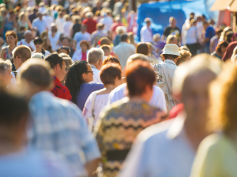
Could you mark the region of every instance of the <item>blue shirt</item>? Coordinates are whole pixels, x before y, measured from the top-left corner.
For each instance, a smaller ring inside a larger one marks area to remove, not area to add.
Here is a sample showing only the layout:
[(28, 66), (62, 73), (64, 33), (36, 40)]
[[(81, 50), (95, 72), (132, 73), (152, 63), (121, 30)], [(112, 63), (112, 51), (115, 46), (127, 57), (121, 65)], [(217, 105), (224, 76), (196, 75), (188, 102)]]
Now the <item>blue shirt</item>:
[(36, 27), (40, 34), (45, 31), (46, 31), (47, 27), (47, 25), (46, 21), (42, 19), (42, 20), (43, 21), (39, 20), (39, 18), (37, 18), (34, 20), (33, 21), (32, 25), (34, 29)]
[(210, 41), (213, 36), (215, 36), (215, 31), (213, 27), (211, 26), (209, 26), (206, 30), (205, 34), (205, 38), (209, 38), (209, 41), (205, 43), (205, 46), (208, 47), (210, 46)]
[[(81, 176), (86, 175), (84, 168), (84, 163), (86, 163), (100, 157), (100, 153), (96, 142), (94, 138), (88, 129), (87, 124), (84, 119), (81, 115), (81, 112), (76, 105), (69, 101), (55, 97), (52, 93), (45, 91), (36, 94), (32, 97), (29, 103), (29, 107), (32, 118), (32, 124), (30, 132), (30, 145), (40, 150), (45, 151), (49, 151), (58, 153), (62, 156), (69, 167), (74, 176)], [(79, 153), (80, 151), (83, 155), (83, 158)]]

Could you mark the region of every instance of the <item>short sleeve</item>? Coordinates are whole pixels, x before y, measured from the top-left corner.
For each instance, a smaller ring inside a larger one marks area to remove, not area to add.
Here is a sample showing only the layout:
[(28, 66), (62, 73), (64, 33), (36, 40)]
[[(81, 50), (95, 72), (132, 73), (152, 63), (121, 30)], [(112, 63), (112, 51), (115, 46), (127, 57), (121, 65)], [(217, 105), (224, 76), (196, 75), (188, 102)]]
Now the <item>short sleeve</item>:
[(169, 27), (167, 27), (164, 32), (164, 36), (168, 37), (166, 36), (168, 36), (170, 32)]
[(94, 92), (92, 92), (87, 99), (84, 107), (83, 110), (82, 114), (85, 119), (88, 120), (86, 119), (92, 116), (92, 100)]

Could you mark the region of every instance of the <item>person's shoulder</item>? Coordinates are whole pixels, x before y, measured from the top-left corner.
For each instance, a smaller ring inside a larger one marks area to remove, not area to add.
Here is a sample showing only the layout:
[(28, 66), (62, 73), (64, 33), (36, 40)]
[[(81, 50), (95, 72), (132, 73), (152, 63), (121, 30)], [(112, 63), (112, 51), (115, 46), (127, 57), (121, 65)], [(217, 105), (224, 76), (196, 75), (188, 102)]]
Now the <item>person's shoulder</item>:
[(153, 85), (154, 92), (158, 95), (159, 94), (163, 94), (163, 92), (161, 88), (156, 85)]

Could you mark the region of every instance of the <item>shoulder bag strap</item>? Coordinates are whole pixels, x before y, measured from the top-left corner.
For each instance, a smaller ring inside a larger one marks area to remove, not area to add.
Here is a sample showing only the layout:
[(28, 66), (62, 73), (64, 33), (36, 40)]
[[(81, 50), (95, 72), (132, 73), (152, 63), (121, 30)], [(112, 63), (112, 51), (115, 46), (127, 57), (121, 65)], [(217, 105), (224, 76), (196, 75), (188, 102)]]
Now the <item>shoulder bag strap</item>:
[(99, 92), (95, 92), (94, 96), (93, 94), (92, 103), (92, 117), (95, 119), (94, 111), (95, 107), (95, 100), (98, 93)]

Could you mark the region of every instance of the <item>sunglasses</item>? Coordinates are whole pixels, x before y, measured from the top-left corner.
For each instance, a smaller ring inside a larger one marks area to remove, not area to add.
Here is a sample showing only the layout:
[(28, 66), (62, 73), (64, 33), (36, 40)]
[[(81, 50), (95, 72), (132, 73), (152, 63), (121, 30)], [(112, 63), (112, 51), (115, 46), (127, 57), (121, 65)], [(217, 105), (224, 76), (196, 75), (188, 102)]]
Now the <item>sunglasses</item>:
[(37, 45), (41, 45), (43, 43), (40, 42), (36, 42), (33, 44)]

